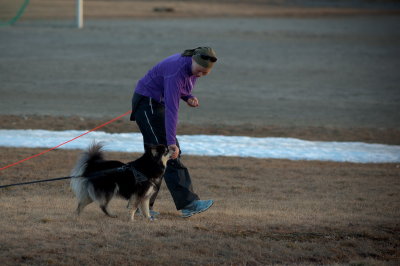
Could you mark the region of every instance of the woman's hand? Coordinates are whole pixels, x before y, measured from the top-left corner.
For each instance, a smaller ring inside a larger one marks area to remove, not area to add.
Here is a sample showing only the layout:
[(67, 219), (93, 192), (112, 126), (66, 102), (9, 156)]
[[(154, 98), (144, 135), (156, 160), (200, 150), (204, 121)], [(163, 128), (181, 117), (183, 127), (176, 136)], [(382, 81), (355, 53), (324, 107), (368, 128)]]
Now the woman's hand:
[(199, 102), (197, 98), (195, 97), (191, 97), (193, 98), (189, 98), (187, 101), (187, 104), (191, 107), (197, 107), (199, 106)]
[(170, 159), (176, 159), (178, 157), (179, 153), (179, 149), (177, 145), (173, 144), (171, 145), (170, 146), (169, 144), (168, 149), (173, 152), (170, 157)]

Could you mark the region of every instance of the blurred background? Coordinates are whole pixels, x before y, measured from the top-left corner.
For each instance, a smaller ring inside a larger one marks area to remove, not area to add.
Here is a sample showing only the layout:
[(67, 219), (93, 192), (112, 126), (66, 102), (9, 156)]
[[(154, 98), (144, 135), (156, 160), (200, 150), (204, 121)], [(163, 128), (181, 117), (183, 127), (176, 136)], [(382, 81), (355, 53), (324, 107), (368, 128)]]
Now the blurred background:
[[(26, 115), (77, 116), (99, 118), (114, 117), (130, 110), (130, 99), (137, 81), (156, 63), (169, 55), (200, 46), (211, 46), (216, 50), (219, 61), (209, 76), (199, 79), (194, 94), (200, 99), (200, 109), (181, 108), (180, 120), (183, 125), (201, 124), (205, 126), (220, 125), (258, 127), (313, 127), (383, 129), (399, 129), (400, 77), (400, 5), (400, 1), (338, 0), (246, 0), (200, 1), (184, 0), (180, 1), (84, 0), (84, 28), (76, 29), (76, 2), (71, 0), (0, 0), (0, 94), (0, 115)], [(20, 10), (19, 19), (9, 24)], [(20, 8), (27, 2), (25, 10), (21, 13)]]

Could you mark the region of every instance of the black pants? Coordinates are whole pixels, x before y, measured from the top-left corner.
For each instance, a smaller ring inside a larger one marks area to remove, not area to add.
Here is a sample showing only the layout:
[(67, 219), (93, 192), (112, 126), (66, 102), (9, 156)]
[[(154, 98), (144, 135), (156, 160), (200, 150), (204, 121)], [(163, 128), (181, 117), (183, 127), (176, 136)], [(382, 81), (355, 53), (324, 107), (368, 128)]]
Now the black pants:
[[(133, 107), (132, 110), (131, 120), (135, 120), (143, 136), (144, 143), (149, 144), (163, 144), (167, 146), (165, 124), (165, 109), (164, 105), (157, 102), (148, 97), (142, 96), (135, 93), (132, 102)], [(166, 170), (164, 176), (166, 184), (171, 194), (177, 209), (178, 210), (182, 209), (193, 201), (199, 199), (198, 195), (193, 192), (192, 183), (188, 169), (183, 165), (180, 159), (181, 151), (177, 159), (168, 161)], [(157, 192), (152, 198), (150, 202), (150, 206), (153, 206), (157, 196)], [(177, 140), (177, 145), (179, 148), (179, 144)]]

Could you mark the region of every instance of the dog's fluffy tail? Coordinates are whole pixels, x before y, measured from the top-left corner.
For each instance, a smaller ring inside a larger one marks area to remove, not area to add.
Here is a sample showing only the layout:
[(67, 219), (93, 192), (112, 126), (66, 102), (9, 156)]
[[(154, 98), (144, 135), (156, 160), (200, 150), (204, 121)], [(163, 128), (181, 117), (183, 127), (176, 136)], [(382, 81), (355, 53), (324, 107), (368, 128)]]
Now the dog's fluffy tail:
[(88, 198), (89, 198), (88, 189), (88, 181), (83, 175), (89, 163), (99, 160), (101, 160), (104, 158), (102, 150), (103, 145), (100, 143), (93, 142), (89, 147), (87, 151), (83, 153), (81, 157), (78, 160), (75, 166), (71, 172), (72, 179), (70, 184), (73, 191), (80, 202)]
[(87, 151), (83, 153), (81, 157), (80, 157), (71, 173), (71, 176), (80, 177), (83, 175), (89, 163), (99, 160), (103, 160), (104, 156), (102, 151), (103, 145), (100, 143), (93, 142), (89, 147)]

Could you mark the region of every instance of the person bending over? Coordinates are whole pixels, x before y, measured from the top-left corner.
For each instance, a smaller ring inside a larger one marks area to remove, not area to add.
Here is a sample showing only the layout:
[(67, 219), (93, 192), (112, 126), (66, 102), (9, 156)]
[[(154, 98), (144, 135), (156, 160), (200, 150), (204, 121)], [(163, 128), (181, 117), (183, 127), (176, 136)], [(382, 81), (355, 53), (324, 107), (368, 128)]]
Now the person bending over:
[[(182, 217), (186, 218), (209, 209), (213, 205), (213, 200), (200, 200), (199, 196), (194, 192), (189, 171), (183, 164), (180, 157), (181, 153), (179, 143), (176, 137), (176, 131), (178, 119), (179, 104), (181, 100), (185, 101), (190, 107), (199, 107), (199, 101), (196, 97), (192, 95), (192, 91), (198, 78), (208, 75), (217, 59), (215, 52), (211, 47), (199, 47), (198, 48), (186, 50), (182, 53), (172, 55), (163, 60), (150, 69), (145, 76), (138, 81), (132, 99), (132, 113), (130, 119), (136, 122), (143, 136), (144, 143), (149, 144), (163, 144), (168, 146), (173, 152), (169, 161), (164, 175), (165, 181), (174, 201), (176, 208), (182, 212)], [(159, 214), (152, 210), (157, 194), (156, 192), (150, 201), (150, 205), (153, 215)]]

